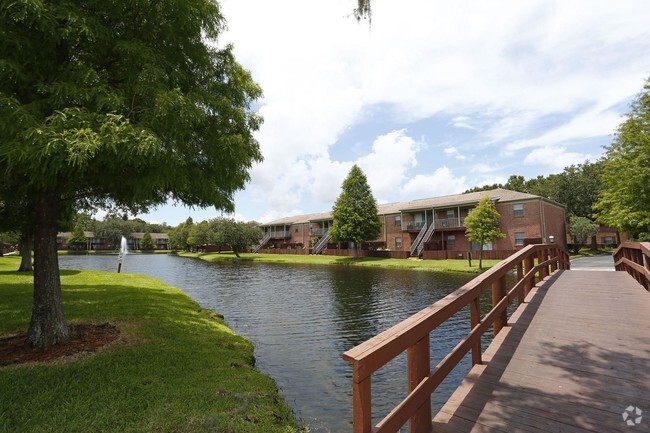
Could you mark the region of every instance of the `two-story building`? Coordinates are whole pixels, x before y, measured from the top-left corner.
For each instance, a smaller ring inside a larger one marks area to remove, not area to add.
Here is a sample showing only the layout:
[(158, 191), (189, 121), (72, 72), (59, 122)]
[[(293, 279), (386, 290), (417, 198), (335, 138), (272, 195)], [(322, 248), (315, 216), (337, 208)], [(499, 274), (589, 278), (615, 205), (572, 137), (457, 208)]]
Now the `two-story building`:
[[(484, 246), (484, 250), (501, 251), (508, 254), (529, 243), (556, 242), (566, 247), (565, 211), (562, 205), (540, 196), (502, 189), (422, 199), (403, 202), (378, 205), (378, 212), (383, 225), (380, 237), (364, 246), (371, 249), (378, 248), (401, 252), (403, 257), (452, 258), (463, 256), (466, 252), (479, 249), (479, 245), (472, 245), (467, 239), (465, 232), (465, 218), (484, 196), (488, 196), (501, 216), (500, 229), (507, 237)], [(283, 218), (261, 225), (265, 235), (256, 251), (275, 252), (286, 252), (290, 250), (300, 254), (318, 254), (342, 247), (331, 243), (328, 232), (333, 223), (331, 211)]]

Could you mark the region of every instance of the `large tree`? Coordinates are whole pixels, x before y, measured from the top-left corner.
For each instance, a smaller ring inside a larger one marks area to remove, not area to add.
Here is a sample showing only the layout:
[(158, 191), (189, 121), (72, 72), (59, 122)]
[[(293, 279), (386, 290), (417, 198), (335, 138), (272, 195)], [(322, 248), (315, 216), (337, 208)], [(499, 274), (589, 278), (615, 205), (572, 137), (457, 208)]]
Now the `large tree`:
[(332, 214), (333, 218), (333, 224), (329, 232), (334, 242), (345, 241), (355, 242), (355, 255), (358, 255), (358, 249), (361, 242), (375, 240), (381, 233), (381, 222), (378, 214), (376, 201), (373, 195), (365, 175), (361, 169), (355, 163), (342, 185), (342, 190), (334, 205)]
[(468, 240), (479, 245), (479, 270), (482, 270), (482, 264), (483, 248), (485, 244), (505, 237), (505, 234), (500, 231), (500, 215), (489, 197), (485, 196), (480, 201), (477, 206), (473, 209), (465, 219), (466, 235)]
[(569, 223), (569, 234), (574, 237), (574, 241), (573, 245), (574, 253), (579, 253), (581, 247), (585, 245), (587, 239), (591, 238), (597, 234), (600, 226), (596, 223), (585, 217), (579, 216), (571, 216)]
[(211, 244), (222, 245), (226, 245), (230, 247), (235, 255), (239, 258), (239, 251), (245, 250), (249, 247), (258, 243), (262, 237), (262, 233), (260, 229), (243, 222), (238, 222), (232, 219), (224, 218), (217, 218), (209, 221), (210, 230), (209, 231), (209, 240)]
[(262, 157), (253, 135), (261, 120), (250, 110), (250, 104), (262, 94), (259, 87), (236, 61), (230, 46), (219, 46), (217, 38), (225, 26), (218, 3), (210, 0), (110, 1), (91, 0), (80, 2), (1, 2), (0, 8), (0, 171), (5, 177), (22, 180), (12, 191), (4, 191), (0, 199), (9, 202), (28, 196), (34, 200), (34, 303), (27, 344), (35, 348), (68, 341), (70, 332), (64, 317), (55, 239), (61, 215), (74, 209), (105, 207), (135, 213), (170, 200), (194, 206), (233, 210), (233, 195), (249, 178), (248, 169)]
[(646, 82), (642, 91), (633, 102), (626, 120), (619, 126), (613, 142), (607, 149), (605, 156), (602, 161), (603, 169), (602, 175), (603, 189), (596, 204), (597, 220), (602, 223), (616, 228), (620, 231), (628, 232), (643, 240), (650, 240), (650, 77)]

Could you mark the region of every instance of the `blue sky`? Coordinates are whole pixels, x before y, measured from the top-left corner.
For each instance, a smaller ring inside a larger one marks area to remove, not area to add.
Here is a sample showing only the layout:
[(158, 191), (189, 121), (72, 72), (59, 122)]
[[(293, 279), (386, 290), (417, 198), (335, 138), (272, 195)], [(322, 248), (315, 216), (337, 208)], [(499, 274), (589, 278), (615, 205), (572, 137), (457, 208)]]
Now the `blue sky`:
[[(450, 2), (373, 0), (373, 24), (359, 23), (348, 16), (357, 0), (299, 1), (221, 0), (222, 9), (229, 25), (219, 44), (233, 43), (237, 58), (264, 89), (264, 97), (255, 105), (266, 120), (257, 135), (265, 161), (253, 168), (251, 182), (236, 197), (236, 219), (266, 221), (288, 215), (329, 210), (340, 191), (341, 182), (355, 162), (364, 170), (379, 203), (458, 193), (474, 186), (506, 181), (512, 173), (529, 177), (559, 172), (566, 166), (599, 158), (634, 97), (650, 75), (650, 4), (647, 0), (599, 1), (464, 1)], [(222, 215), (213, 209), (189, 209), (168, 204), (140, 218), (175, 225), (191, 216), (198, 221)]]

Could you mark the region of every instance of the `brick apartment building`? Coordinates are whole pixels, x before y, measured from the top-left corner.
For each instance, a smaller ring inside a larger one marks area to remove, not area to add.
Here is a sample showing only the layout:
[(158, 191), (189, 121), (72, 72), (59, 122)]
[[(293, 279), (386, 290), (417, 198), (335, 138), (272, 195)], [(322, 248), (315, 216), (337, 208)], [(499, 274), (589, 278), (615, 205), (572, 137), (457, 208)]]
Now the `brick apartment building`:
[[(102, 237), (96, 236), (92, 231), (83, 231), (87, 241), (84, 250), (118, 250), (120, 246), (118, 241)], [(154, 249), (159, 250), (169, 250), (169, 237), (167, 233), (150, 233), (154, 244)], [(135, 232), (127, 236), (127, 245), (129, 250), (135, 250), (140, 249), (140, 243), (144, 235), (144, 232)], [(67, 242), (71, 235), (71, 232), (60, 232), (57, 236), (57, 249), (62, 250), (69, 249)]]
[[(500, 229), (507, 237), (485, 246), (483, 250), (492, 251), (495, 258), (506, 256), (529, 243), (556, 242), (565, 247), (567, 242), (564, 206), (539, 196), (502, 189), (494, 190), (378, 205), (378, 213), (383, 224), (381, 237), (362, 246), (362, 249), (386, 249), (392, 252), (391, 257), (456, 258), (464, 256), (466, 252), (479, 249), (479, 245), (473, 245), (466, 239), (464, 219), (485, 195), (491, 199), (501, 216)], [(255, 251), (302, 254), (316, 253), (341, 254), (340, 250), (346, 249), (348, 245), (332, 244), (329, 238), (328, 231), (332, 224), (331, 212), (302, 215), (283, 218), (261, 225), (265, 236)]]

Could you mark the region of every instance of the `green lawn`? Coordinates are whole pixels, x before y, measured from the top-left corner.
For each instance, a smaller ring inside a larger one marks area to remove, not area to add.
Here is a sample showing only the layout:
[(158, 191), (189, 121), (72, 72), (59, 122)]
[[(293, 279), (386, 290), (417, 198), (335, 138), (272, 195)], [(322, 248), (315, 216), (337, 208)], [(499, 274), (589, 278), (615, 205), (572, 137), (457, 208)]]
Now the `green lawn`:
[[(470, 268), (467, 260), (422, 260), (378, 258), (370, 257), (362, 258), (342, 257), (322, 255), (294, 255), (272, 254), (240, 254), (240, 259), (231, 253), (188, 253), (184, 252), (178, 254), (183, 257), (193, 257), (208, 261), (250, 261), (270, 263), (312, 264), (321, 265), (342, 265), (385, 268), (390, 269), (404, 269), (430, 271), (469, 272), (478, 272), (478, 259), (474, 259)], [(483, 260), (483, 268), (487, 269), (500, 261), (498, 260)]]
[[(179, 290), (147, 276), (87, 271), (62, 271), (63, 294), (66, 316), (70, 322), (114, 323), (120, 326), (121, 339), (97, 354), (65, 359), (49, 364), (37, 364), (0, 368), (0, 432), (293, 432), (301, 429), (279, 395), (275, 382), (255, 368), (252, 345), (244, 338), (235, 334), (213, 313), (202, 308)], [(19, 257), (2, 257), (0, 261), (0, 336), (26, 330), (31, 312), (32, 290), (32, 274), (16, 273)]]

